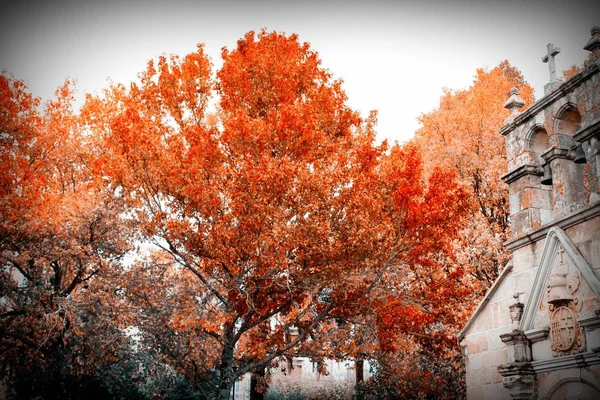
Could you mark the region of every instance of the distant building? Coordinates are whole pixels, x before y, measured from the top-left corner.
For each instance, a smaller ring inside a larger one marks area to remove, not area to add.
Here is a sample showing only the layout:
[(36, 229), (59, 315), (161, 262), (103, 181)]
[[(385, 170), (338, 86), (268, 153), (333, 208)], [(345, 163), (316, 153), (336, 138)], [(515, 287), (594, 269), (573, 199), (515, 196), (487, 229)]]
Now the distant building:
[[(294, 357), (290, 363), (284, 362), (277, 368), (270, 371), (271, 376), (269, 390), (276, 393), (286, 393), (301, 392), (305, 394), (333, 394), (335, 398), (350, 398), (353, 393), (356, 381), (355, 363), (351, 360), (346, 361), (324, 360), (327, 374), (319, 373), (316, 362), (307, 357)], [(232, 400), (250, 400), (250, 374), (246, 374), (243, 378), (236, 382), (233, 392)], [(368, 379), (371, 375), (369, 361), (365, 360), (363, 366), (364, 380)]]

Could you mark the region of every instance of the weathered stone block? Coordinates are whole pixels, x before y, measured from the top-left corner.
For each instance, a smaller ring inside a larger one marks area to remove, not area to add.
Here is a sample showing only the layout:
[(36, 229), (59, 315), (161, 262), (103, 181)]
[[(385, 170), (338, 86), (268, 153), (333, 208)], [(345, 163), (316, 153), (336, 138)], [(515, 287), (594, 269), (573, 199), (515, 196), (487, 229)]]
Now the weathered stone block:
[(596, 270), (597, 273), (600, 277), (600, 272), (598, 272), (600, 269), (600, 239), (591, 241), (588, 246), (589, 250), (589, 255), (587, 259), (592, 269)]
[(600, 240), (600, 217), (596, 217), (586, 221), (574, 226), (570, 227), (565, 230), (568, 234), (571, 239), (575, 243), (582, 243), (588, 241)]
[(553, 191), (552, 198), (555, 217), (559, 217), (567, 215), (586, 206), (587, 202), (585, 196), (584, 177), (582, 165), (574, 164), (570, 159), (564, 159), (558, 158), (551, 161), (551, 165), (553, 177)]
[(553, 357), (551, 349), (551, 343), (549, 339), (545, 339), (547, 340), (538, 341), (532, 344), (532, 355), (534, 360), (539, 360), (550, 359)]
[(515, 274), (515, 292), (519, 293), (523, 293), (531, 290), (535, 276), (535, 271), (527, 270), (519, 271), (519, 273)]
[(467, 386), (467, 398), (470, 400), (483, 400), (483, 388), (480, 386), (472, 386), (468, 381)]
[(510, 398), (509, 396), (509, 392), (504, 388), (502, 383), (493, 382), (492, 384), (484, 386), (484, 400), (502, 400)]
[(492, 328), (493, 324), (492, 316), (490, 310), (489, 305), (487, 305), (483, 312), (479, 314), (479, 318), (475, 322), (473, 326), (474, 332), (482, 332)]
[(552, 222), (554, 219), (554, 212), (550, 209), (541, 209), (540, 212), (541, 225), (543, 226), (548, 224)]
[(514, 215), (521, 211), (521, 201), (520, 199), (521, 195), (521, 191), (516, 191), (518, 192), (509, 195), (509, 203), (510, 215)]
[(539, 261), (537, 260), (534, 252), (532, 246), (526, 246), (518, 249), (513, 252), (513, 276), (524, 270), (535, 267)]
[(499, 328), (490, 330), (486, 332), (487, 337), (488, 341), (488, 350), (490, 354), (492, 351), (499, 350), (505, 351), (506, 347), (500, 339), (500, 335), (509, 332), (511, 327), (509, 326)]
[(540, 213), (539, 209), (527, 209), (521, 211), (514, 215), (511, 215), (512, 221), (511, 221), (513, 236), (514, 239), (521, 237), (541, 227), (541, 222)]
[(508, 360), (508, 352), (507, 348), (502, 348), (504, 349), (495, 350), (485, 353), (484, 366), (490, 368), (495, 368), (499, 365), (505, 364)]
[(469, 371), (473, 371), (484, 368), (486, 364), (486, 354), (484, 353), (480, 353), (476, 354), (473, 354), (469, 356), (469, 361), (468, 365), (469, 367)]
[(481, 369), (475, 370), (471, 372), (471, 383), (474, 385), (479, 386), (488, 384), (492, 383), (492, 368), (483, 368)]
[(465, 338), (464, 343), (467, 346), (469, 355), (474, 355), (483, 352), (487, 350), (487, 337), (485, 332), (474, 334), (470, 335)]

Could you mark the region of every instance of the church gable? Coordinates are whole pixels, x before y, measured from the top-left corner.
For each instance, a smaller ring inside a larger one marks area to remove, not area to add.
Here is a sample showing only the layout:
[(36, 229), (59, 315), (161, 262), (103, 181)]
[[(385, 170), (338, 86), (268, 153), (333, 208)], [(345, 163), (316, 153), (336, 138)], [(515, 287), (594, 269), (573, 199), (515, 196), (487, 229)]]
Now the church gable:
[[(564, 231), (558, 227), (553, 227), (548, 233), (534, 282), (529, 300), (526, 306), (518, 329), (525, 332), (549, 329), (551, 333), (554, 329), (553, 342), (561, 350), (555, 355), (566, 350), (567, 345), (581, 336), (574, 331), (579, 329), (577, 320), (594, 317), (596, 310), (600, 309), (600, 280), (591, 267)], [(558, 337), (561, 323), (571, 333), (563, 340)]]

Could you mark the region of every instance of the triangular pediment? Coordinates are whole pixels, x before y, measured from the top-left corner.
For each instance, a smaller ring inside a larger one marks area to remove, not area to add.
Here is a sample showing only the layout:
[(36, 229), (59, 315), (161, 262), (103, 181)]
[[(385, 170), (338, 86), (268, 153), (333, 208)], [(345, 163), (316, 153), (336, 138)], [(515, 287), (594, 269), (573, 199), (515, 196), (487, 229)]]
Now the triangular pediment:
[[(564, 231), (560, 228), (554, 227), (549, 230), (529, 299), (525, 307), (524, 313), (519, 325), (519, 329), (526, 332), (536, 327), (536, 316), (543, 308), (546, 301), (561, 291), (567, 295), (575, 295), (580, 297), (581, 308), (585, 297), (588, 306), (594, 308), (600, 304), (600, 280), (591, 267)], [(564, 288), (549, 281), (552, 275), (552, 280), (563, 279)], [(590, 304), (589, 298), (596, 301)]]

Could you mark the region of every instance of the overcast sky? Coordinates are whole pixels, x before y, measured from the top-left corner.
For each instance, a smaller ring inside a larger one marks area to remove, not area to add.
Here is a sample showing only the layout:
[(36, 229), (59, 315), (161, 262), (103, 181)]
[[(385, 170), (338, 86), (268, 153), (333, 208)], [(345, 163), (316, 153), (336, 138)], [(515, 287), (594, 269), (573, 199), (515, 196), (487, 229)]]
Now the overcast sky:
[(165, 53), (183, 55), (195, 50), (196, 43), (203, 43), (217, 68), (221, 65), (220, 49), (225, 46), (232, 49), (245, 32), (263, 28), (297, 34), (321, 55), (322, 65), (343, 81), (350, 105), (365, 115), (373, 108), (379, 111), (378, 138), (403, 141), (409, 139), (418, 127), (416, 117), (437, 107), (443, 87), (458, 89), (470, 86), (477, 67), (493, 67), (506, 58), (521, 71), (540, 98), (548, 78), (548, 67), (540, 61), (547, 43), (553, 42), (563, 50), (557, 57), (558, 72), (584, 60), (588, 53), (582, 49), (590, 37), (589, 28), (600, 23), (600, 0), (578, 0), (428, 1), (311, 1), (264, 0), (258, 1), (104, 1), (96, 0), (56, 1), (0, 0), (0, 68), (28, 82), (32, 92), (46, 100), (67, 77), (76, 79), (80, 103), (85, 92), (99, 92), (107, 86), (107, 78), (123, 83), (133, 81), (149, 59)]

